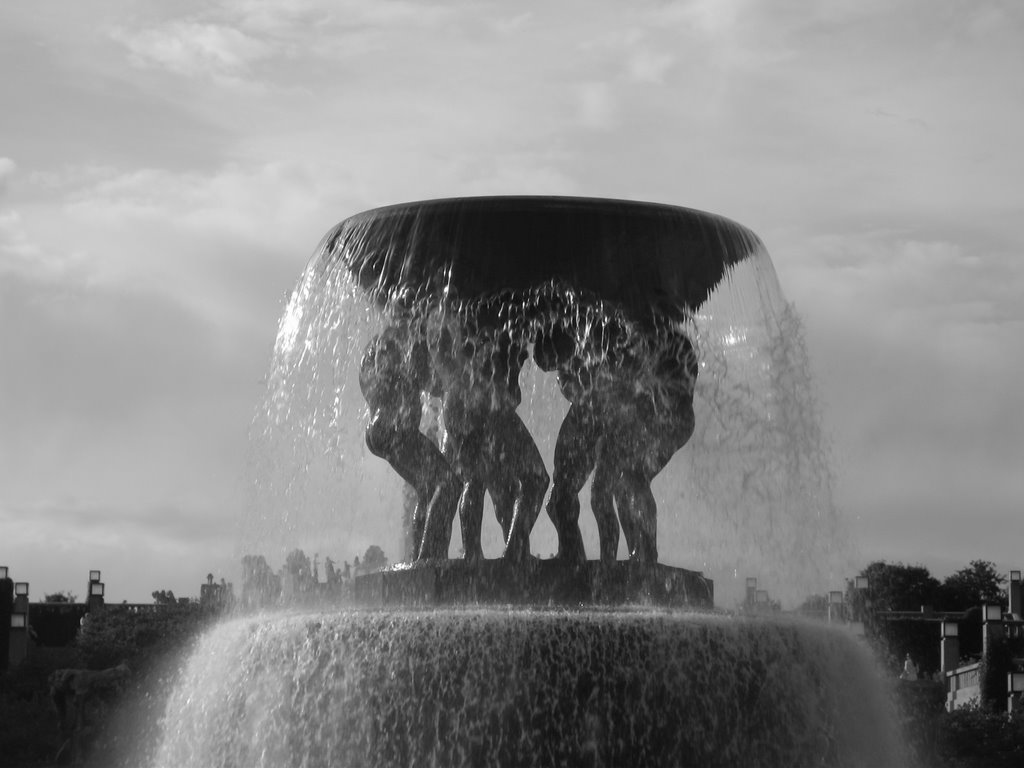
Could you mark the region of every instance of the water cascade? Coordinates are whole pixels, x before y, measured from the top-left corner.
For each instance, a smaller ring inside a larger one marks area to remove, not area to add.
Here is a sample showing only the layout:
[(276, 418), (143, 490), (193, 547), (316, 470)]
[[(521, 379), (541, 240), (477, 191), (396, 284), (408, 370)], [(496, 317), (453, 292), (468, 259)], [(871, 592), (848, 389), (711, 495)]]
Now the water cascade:
[(254, 430), (254, 510), (242, 544), (247, 552), (301, 546), (314, 552), (383, 542), (402, 564), (362, 586), (379, 607), (242, 617), (223, 624), (205, 637), (186, 667), (168, 708), (159, 766), (496, 765), (885, 765), (901, 763), (896, 735), (865, 651), (847, 637), (820, 627), (722, 615), (710, 610), (745, 575), (769, 576), (781, 598), (819, 592), (841, 545), (827, 458), (817, 420), (799, 319), (782, 297), (770, 259), (757, 236), (737, 223), (689, 208), (578, 198), (467, 198), (392, 206), (350, 217), (329, 232), (303, 274), (280, 322), (266, 400)]

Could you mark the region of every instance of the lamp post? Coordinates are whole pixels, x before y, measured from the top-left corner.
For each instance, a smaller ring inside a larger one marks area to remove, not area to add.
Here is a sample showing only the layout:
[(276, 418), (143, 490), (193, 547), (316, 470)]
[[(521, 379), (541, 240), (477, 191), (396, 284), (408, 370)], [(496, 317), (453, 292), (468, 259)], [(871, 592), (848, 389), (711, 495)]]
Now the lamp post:
[(753, 608), (756, 600), (757, 584), (757, 577), (747, 577), (745, 582), (746, 588), (745, 605), (748, 609)]
[(959, 645), (959, 624), (955, 621), (944, 621), (940, 623), (941, 636), (940, 669), (944, 675), (955, 670), (959, 665), (960, 656)]
[(997, 604), (983, 604), (982, 608), (983, 622), (983, 642), (982, 657), (987, 660), (990, 656), (991, 651), (994, 643), (1003, 637), (1004, 626), (1003, 625), (1003, 610), (1001, 605)]
[(871, 617), (871, 605), (869, 593), (869, 577), (862, 575), (854, 578), (855, 599), (854, 604), (855, 618), (859, 625), (859, 634), (863, 635), (867, 634), (866, 628)]
[(10, 646), (10, 639), (13, 611), (13, 581), (8, 577), (9, 570), (7, 566), (0, 566), (0, 671), (6, 670), (9, 664)]
[(1013, 713), (1016, 707), (1021, 706), (1022, 694), (1024, 691), (1024, 672), (1013, 672), (1008, 673), (1007, 686), (1008, 695), (1007, 706), (1007, 710), (1009, 714)]
[(843, 620), (843, 592), (839, 590), (834, 590), (829, 592), (828, 605), (828, 619), (829, 623), (837, 622)]
[(12, 611), (8, 622), (9, 636), (8, 663), (12, 667), (21, 663), (28, 653), (29, 603), (29, 582), (15, 582), (14, 587), (14, 597)]
[(101, 580), (101, 574), (99, 570), (91, 570), (89, 573), (89, 580), (87, 592), (87, 603), (89, 612), (95, 611), (103, 608), (104, 604), (105, 585)]
[(766, 611), (769, 603), (769, 596), (767, 590), (756, 590), (755, 601), (756, 599), (756, 606), (759, 611)]

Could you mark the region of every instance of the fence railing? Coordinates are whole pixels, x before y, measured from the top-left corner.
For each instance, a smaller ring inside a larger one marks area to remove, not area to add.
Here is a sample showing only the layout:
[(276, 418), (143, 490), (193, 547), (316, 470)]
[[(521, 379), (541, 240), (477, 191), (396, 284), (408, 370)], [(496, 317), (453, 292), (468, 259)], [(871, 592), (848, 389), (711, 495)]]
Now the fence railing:
[(951, 711), (966, 706), (971, 703), (979, 703), (981, 694), (981, 666), (980, 661), (957, 668), (947, 673), (947, 695), (946, 710)]

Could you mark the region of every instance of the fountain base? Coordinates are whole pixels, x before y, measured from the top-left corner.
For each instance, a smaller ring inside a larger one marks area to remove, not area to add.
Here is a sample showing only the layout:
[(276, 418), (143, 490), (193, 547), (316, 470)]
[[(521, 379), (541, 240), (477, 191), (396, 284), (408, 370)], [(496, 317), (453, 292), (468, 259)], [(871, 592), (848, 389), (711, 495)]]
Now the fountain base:
[(461, 560), (447, 560), (396, 566), (380, 572), (356, 577), (353, 581), (353, 599), (360, 604), (377, 607), (440, 605), (528, 605), (587, 606), (635, 604), (709, 609), (713, 607), (713, 582), (698, 572), (661, 564), (647, 565), (624, 560), (606, 564), (592, 560), (576, 566), (553, 559), (516, 564), (500, 559), (471, 563)]
[(241, 618), (218, 625), (198, 644), (169, 703), (156, 768), (231, 766), (318, 768), (354, 766), (648, 766), (861, 768), (906, 765), (886, 688), (878, 683), (869, 650), (847, 634), (825, 627), (665, 609), (501, 609), (355, 610)]

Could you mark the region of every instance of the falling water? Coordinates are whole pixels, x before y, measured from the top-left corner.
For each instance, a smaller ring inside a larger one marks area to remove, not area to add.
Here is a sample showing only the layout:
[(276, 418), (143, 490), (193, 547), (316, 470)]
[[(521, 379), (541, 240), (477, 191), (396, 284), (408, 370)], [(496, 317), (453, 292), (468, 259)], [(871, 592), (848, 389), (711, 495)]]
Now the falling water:
[(866, 649), (827, 628), (642, 611), (478, 611), (340, 613), (241, 618), (225, 624), (208, 635), (190, 661), (168, 707), (166, 737), (155, 764), (159, 768), (201, 766), (205, 768), (427, 765), (559, 765), (786, 766), (891, 766), (904, 764), (887, 701), (873, 681), (874, 671)]
[[(658, 502), (661, 562), (706, 571), (715, 578), (719, 603), (740, 599), (744, 577), (756, 574), (775, 597), (793, 604), (823, 589), (847, 564), (844, 533), (833, 500), (828, 444), (822, 432), (800, 318), (782, 294), (769, 254), (758, 243), (750, 256), (728, 267), (724, 278), (688, 322), (701, 360), (695, 397), (696, 433), (651, 484)], [(378, 303), (369, 300), (341, 258), (332, 258), (329, 236), (307, 267), (281, 318), (264, 404), (254, 423), (252, 511), (244, 528), (243, 553), (263, 553), (279, 561), (290, 548), (325, 553), (338, 560), (361, 554), (371, 544), (381, 545), (393, 561), (403, 559), (402, 484), (388, 465), (366, 451), (363, 435), (367, 412), (357, 381), (360, 358), (369, 339), (388, 322)], [(557, 427), (568, 407), (551, 374), (540, 371), (530, 359), (522, 372), (523, 403), (518, 410), (550, 467)], [(559, 312), (579, 314), (581, 323), (604, 322), (607, 308), (573, 300), (573, 289), (563, 289)], [(544, 558), (557, 551), (554, 529), (543, 514), (530, 537), (534, 553)], [(589, 485), (581, 495), (581, 525), (589, 557), (597, 557), (597, 532), (589, 508)], [(501, 531), (486, 514), (485, 554), (501, 554)], [(543, 288), (518, 296), (511, 306), (538, 305)], [(461, 544), (457, 531), (451, 546), (451, 557), (459, 554)]]

